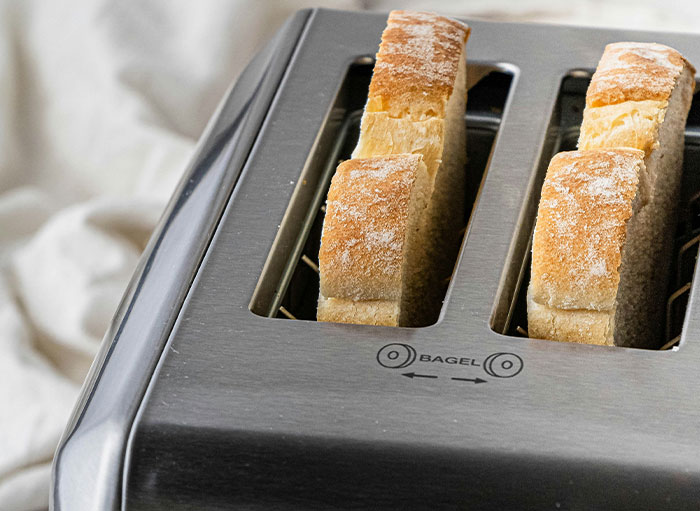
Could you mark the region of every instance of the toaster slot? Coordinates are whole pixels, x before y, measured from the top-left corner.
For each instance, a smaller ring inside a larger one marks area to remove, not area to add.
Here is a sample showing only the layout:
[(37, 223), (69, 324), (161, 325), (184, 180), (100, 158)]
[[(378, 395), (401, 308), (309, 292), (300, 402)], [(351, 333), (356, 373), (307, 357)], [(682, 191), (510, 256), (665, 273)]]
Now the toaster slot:
[[(325, 201), (331, 179), (338, 164), (349, 158), (359, 136), (360, 123), (372, 70), (372, 63), (353, 64), (350, 69), (319, 139), (324, 142), (316, 145), (316, 154), (311, 155), (299, 179), (299, 183), (292, 197), (250, 304), (251, 311), (258, 315), (275, 318), (315, 320), (319, 289), (318, 254), (325, 210)], [(470, 213), (489, 163), (492, 147), (498, 131), (513, 78), (512, 70), (504, 65), (469, 63), (468, 72), (473, 81), (469, 91), (465, 121), (467, 129), (468, 147), (466, 212)]]
[[(527, 337), (527, 310), (526, 297), (528, 284), (530, 279), (531, 245), (540, 193), (549, 161), (557, 152), (575, 150), (585, 102), (585, 96), (590, 78), (590, 72), (576, 70), (562, 81), (558, 101), (550, 127), (553, 143), (543, 154), (528, 201), (528, 210), (516, 236), (519, 246), (513, 253), (513, 261), (509, 264), (504, 282), (509, 283), (500, 291), (491, 325), (494, 331), (510, 336)], [(700, 100), (694, 98), (686, 127), (684, 161), (675, 237), (672, 247), (668, 248), (671, 266), (666, 302), (664, 337), (658, 341), (658, 350), (665, 350), (679, 345), (700, 242), (700, 174), (694, 170), (700, 167)]]

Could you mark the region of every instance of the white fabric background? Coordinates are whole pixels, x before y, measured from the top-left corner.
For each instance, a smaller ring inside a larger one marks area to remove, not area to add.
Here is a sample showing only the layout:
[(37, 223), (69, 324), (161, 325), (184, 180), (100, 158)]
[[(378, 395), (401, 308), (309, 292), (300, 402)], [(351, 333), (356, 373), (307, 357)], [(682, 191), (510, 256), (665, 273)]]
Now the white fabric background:
[[(51, 459), (83, 378), (143, 248), (189, 158), (197, 138), (228, 85), (259, 46), (290, 13), (308, 3), (304, 1), (159, 0), (0, 0), (0, 511), (45, 509), (47, 505)], [(671, 11), (662, 1), (537, 1), (390, 1), (328, 0), (309, 3), (345, 8), (368, 7), (384, 10), (400, 6), (499, 19), (553, 21), (666, 30), (699, 30), (699, 8), (697, 0), (676, 1)]]

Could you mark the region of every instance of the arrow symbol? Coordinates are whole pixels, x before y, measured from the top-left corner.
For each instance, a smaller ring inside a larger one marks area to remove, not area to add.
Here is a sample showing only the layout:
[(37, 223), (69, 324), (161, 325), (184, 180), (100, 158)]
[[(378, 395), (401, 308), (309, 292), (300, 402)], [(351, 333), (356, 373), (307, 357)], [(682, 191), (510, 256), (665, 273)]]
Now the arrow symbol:
[(439, 378), (435, 375), (428, 375), (418, 374), (414, 372), (411, 372), (407, 373), (402, 373), (402, 375), (412, 379), (415, 378), (425, 378), (435, 379)]
[(473, 384), (485, 383), (488, 381), (477, 377), (472, 379), (468, 378), (461, 378), (453, 377), (452, 380), (461, 381), (469, 381), (475, 383)]

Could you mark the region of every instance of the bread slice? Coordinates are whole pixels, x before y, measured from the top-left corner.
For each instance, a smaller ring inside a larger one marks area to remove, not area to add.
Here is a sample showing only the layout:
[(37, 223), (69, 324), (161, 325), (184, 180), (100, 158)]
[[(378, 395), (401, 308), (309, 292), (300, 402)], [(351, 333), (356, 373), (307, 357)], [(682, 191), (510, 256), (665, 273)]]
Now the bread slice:
[[(317, 320), (395, 326), (422, 326), (434, 322), (437, 318), (456, 254), (464, 221), (466, 142), (464, 116), (466, 104), (466, 63), (465, 46), (470, 29), (462, 23), (429, 13), (392, 11), (383, 34), (361, 124), (360, 138), (351, 160), (340, 165), (331, 185), (319, 256), (321, 281)], [(407, 179), (414, 174), (413, 188), (394, 187), (393, 181)]]
[(628, 305), (646, 293), (649, 283), (639, 278), (640, 267), (645, 264), (643, 241), (650, 226), (639, 216), (651, 199), (643, 150), (626, 149), (599, 149), (559, 153), (550, 162), (543, 187), (533, 241), (531, 277), (527, 298), (528, 312), (528, 332), (530, 337), (572, 342), (611, 345), (626, 341), (640, 332), (633, 311)]
[(431, 195), (426, 229), (433, 240), (428, 257), (433, 260), (432, 274), (425, 277), (431, 281), (425, 288), (432, 295), (426, 299), (426, 323), (434, 322), (439, 313), (447, 282), (452, 272), (464, 225), (465, 207), (466, 132), (464, 119), (466, 104), (466, 43), (471, 29), (462, 23), (430, 13), (394, 11), (389, 16), (377, 56), (365, 111), (362, 118), (359, 141), (353, 153), (353, 158), (410, 153), (423, 155), (431, 180)]
[(632, 301), (620, 303), (627, 311), (622, 317), (634, 318), (634, 324), (627, 327), (619, 326), (621, 334), (616, 344), (639, 347), (657, 347), (663, 343), (663, 327), (670, 265), (670, 249), (675, 231), (676, 208), (682, 171), (684, 146), (684, 131), (695, 85), (693, 66), (677, 51), (664, 45), (649, 43), (621, 42), (607, 46), (589, 86), (579, 142), (579, 149), (622, 147), (631, 147), (645, 151), (645, 165), (651, 192), (649, 204), (639, 214), (639, 221), (648, 226), (639, 234), (644, 237), (637, 241), (643, 249), (639, 255), (636, 278), (646, 283), (644, 291)]
[(421, 155), (404, 154), (363, 159), (352, 159), (340, 164), (332, 180), (329, 192), (319, 255), (320, 291), (317, 317), (319, 321), (395, 326), (411, 325), (421, 308), (423, 267), (429, 264), (423, 249), (431, 240), (425, 239), (425, 229), (421, 228), (430, 194), (430, 178)]
[[(529, 336), (562, 341), (649, 348), (658, 347), (663, 341), (660, 329), (663, 324), (670, 258), (669, 251), (673, 241), (676, 207), (682, 169), (685, 123), (692, 99), (695, 70), (680, 53), (669, 47), (653, 43), (620, 42), (607, 46), (589, 86), (577, 152), (558, 154), (551, 162), (543, 190), (533, 244), (532, 279), (527, 293)], [(597, 179), (612, 179), (620, 187), (595, 197), (587, 197), (581, 190), (595, 172), (601, 173)], [(627, 179), (620, 180), (608, 174), (610, 168), (620, 172), (621, 164), (612, 164), (604, 149), (612, 152), (637, 151), (637, 156), (627, 156)], [(625, 208), (612, 214), (608, 200), (625, 203)], [(633, 165), (637, 170), (635, 179), (629, 170)], [(642, 164), (632, 163), (641, 154)]]

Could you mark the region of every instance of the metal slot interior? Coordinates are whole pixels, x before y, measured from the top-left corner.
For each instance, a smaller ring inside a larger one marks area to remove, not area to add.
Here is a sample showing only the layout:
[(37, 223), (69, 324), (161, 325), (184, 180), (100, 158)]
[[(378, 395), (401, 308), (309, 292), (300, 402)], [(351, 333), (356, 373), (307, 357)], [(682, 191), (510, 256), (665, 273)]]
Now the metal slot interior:
[[(339, 93), (336, 105), (317, 145), (317, 154), (311, 155), (309, 164), (300, 177), (305, 193), (298, 193), (299, 187), (292, 198), (251, 302), (250, 308), (253, 313), (272, 318), (315, 320), (319, 289), (318, 254), (325, 209), (325, 200), (332, 176), (338, 163), (349, 158), (358, 138), (360, 123), (372, 70), (370, 63), (352, 65)], [(489, 64), (470, 63), (468, 69), (472, 85), (469, 90), (468, 104), (465, 119), (467, 129), (468, 147), (466, 212), (470, 213), (486, 170), (508, 96), (513, 76), (507, 68)]]
[[(493, 317), (492, 328), (496, 331), (510, 336), (527, 337), (527, 320), (526, 293), (530, 277), (531, 243), (539, 195), (549, 161), (556, 152), (575, 150), (585, 102), (585, 95), (590, 79), (590, 72), (575, 72), (563, 80), (557, 108), (550, 129), (553, 143), (543, 155), (543, 161), (536, 178), (526, 221), (522, 225), (518, 238), (523, 246), (513, 256), (518, 263), (510, 265), (509, 269), (512, 275), (504, 280), (512, 284), (501, 291), (499, 301), (507, 300), (507, 314)], [(685, 136), (684, 164), (675, 240), (668, 253), (671, 258), (671, 273), (666, 303), (666, 321), (664, 338), (659, 340), (658, 349), (663, 350), (670, 349), (679, 344), (700, 241), (700, 175), (692, 169), (700, 167), (700, 102), (694, 99), (689, 116)]]

